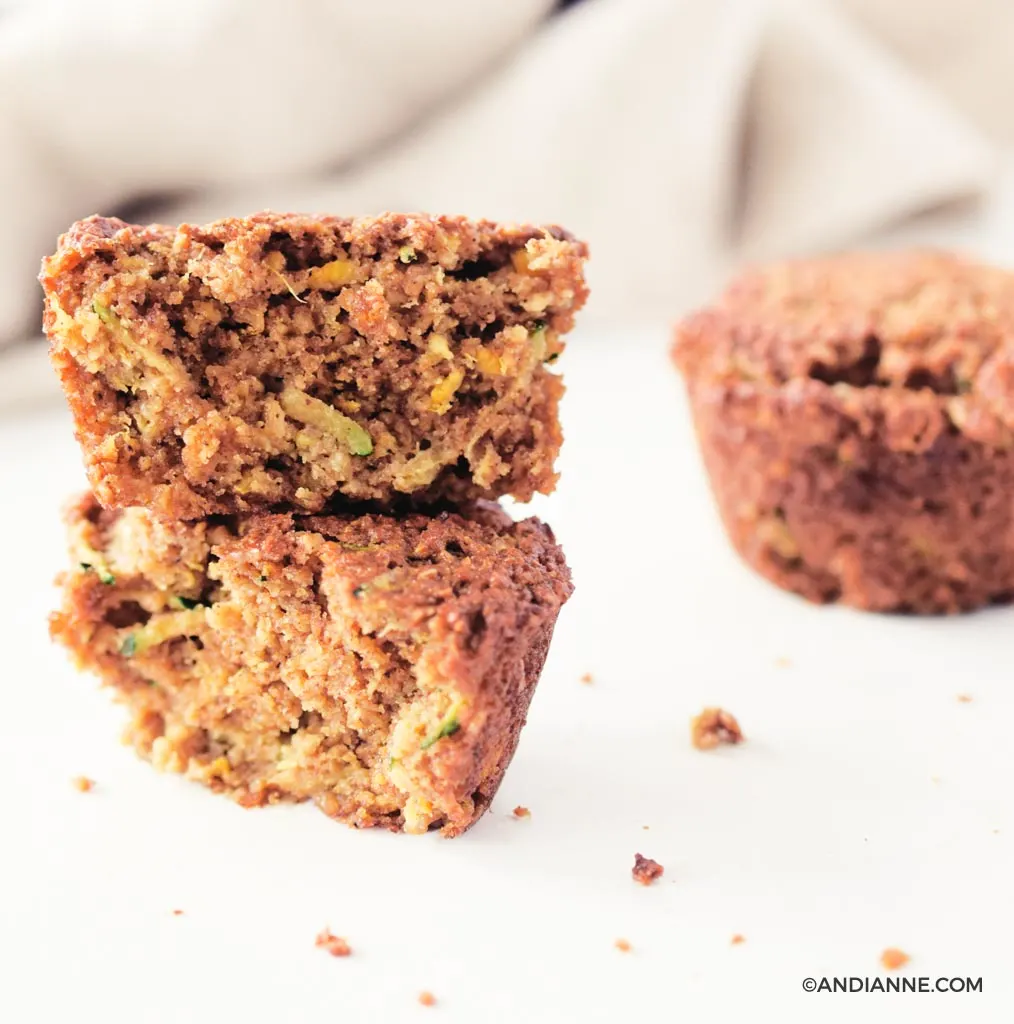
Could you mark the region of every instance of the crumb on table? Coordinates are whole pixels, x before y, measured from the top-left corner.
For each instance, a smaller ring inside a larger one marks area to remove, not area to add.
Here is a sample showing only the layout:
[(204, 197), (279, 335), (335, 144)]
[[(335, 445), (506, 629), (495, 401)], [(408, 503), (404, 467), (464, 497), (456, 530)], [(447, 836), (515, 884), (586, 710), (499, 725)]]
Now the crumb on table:
[(618, 938), (615, 942), (615, 948), (623, 953), (630, 952), (632, 948), (630, 942), (623, 938)]
[(792, 663), (791, 659), (785, 656), (781, 656), (775, 659), (775, 663), (776, 667), (782, 668), (786, 668), (791, 667)]
[(957, 701), (960, 703), (970, 703), (973, 701), (973, 697), (968, 694), (963, 693), (957, 695)]
[(745, 942), (745, 937), (741, 934), (737, 933), (732, 936), (731, 941), (731, 945), (736, 945), (741, 944)]
[(172, 912), (173, 916), (182, 916), (184, 912), (183, 911), (182, 909), (174, 909)]
[(744, 737), (736, 718), (724, 709), (714, 707), (706, 708), (691, 720), (691, 737), (694, 748), (701, 750), (710, 750), (723, 743), (730, 744), (737, 744), (743, 741)]
[(424, 1006), (431, 1007), (436, 1004), (436, 998), (430, 991), (424, 991), (419, 994), (418, 999), (419, 1003)]
[(664, 869), (662, 865), (650, 858), (643, 857), (640, 853), (636, 853), (632, 874), (634, 880), (644, 885), (649, 885), (662, 876)]
[(594, 681), (592, 673), (584, 673), (580, 678), (580, 682), (584, 684), (590, 684)]
[(317, 935), (315, 942), (316, 947), (324, 949), (333, 956), (338, 957), (348, 957), (351, 953), (351, 948), (345, 939), (332, 934), (329, 929), (326, 928)]
[(514, 808), (512, 813), (515, 818), (521, 819), (531, 817), (531, 812), (526, 806), (519, 805)]
[(883, 967), (887, 970), (895, 970), (904, 966), (910, 959), (909, 955), (897, 948), (891, 947), (885, 949), (881, 955), (880, 960)]
[(84, 776), (79, 776), (72, 779), (72, 784), (76, 790), (83, 793), (91, 791), (94, 788), (95, 784), (93, 780)]

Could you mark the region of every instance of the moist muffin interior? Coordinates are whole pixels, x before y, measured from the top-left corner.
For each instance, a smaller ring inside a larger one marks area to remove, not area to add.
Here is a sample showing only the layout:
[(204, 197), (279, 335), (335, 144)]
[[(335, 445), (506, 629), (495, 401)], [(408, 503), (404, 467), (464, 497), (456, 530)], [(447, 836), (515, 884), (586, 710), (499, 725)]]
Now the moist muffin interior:
[(110, 513), (86, 495), (70, 510), (73, 568), (64, 579), (64, 606), (52, 619), (52, 634), (118, 692), (133, 714), (128, 737), (143, 756), (250, 804), (313, 798), (326, 813), (356, 825), (378, 825), (413, 832), (439, 828), (451, 834), (468, 826), (485, 809), (514, 749), (560, 607), (570, 593), (569, 573), (548, 529), (532, 519), (515, 525), (495, 507), (473, 506), (463, 516), (221, 517), (188, 524), (162, 522), (140, 508)]
[(558, 228), (506, 227), (456, 218), (392, 215), (358, 220), (266, 214), (199, 227), (136, 227), (111, 218), (91, 218), (72, 227), (42, 270), (53, 358), (69, 396), (97, 494), (108, 505), (148, 504), (176, 517), (279, 506), (317, 512), (337, 493), (350, 499), (391, 501), (397, 494), (456, 501), (510, 494), (522, 500), (553, 488), (560, 437), (556, 407), (563, 389), (553, 367), (586, 294), (582, 276), (585, 247)]

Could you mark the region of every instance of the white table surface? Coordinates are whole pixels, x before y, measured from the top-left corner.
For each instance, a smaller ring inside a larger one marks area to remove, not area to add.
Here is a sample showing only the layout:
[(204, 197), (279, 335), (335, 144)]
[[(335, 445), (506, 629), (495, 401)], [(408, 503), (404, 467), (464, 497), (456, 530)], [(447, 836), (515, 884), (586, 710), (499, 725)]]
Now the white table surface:
[[(756, 578), (738, 562), (724, 541), (705, 486), (663, 331), (633, 340), (576, 335), (566, 357), (565, 446), (560, 491), (532, 507), (556, 529), (574, 570), (577, 592), (566, 608), (517, 755), (490, 813), (470, 834), (453, 841), (347, 830), (308, 806), (246, 810), (176, 777), (157, 774), (117, 742), (125, 716), (47, 640), (46, 616), (56, 600), (50, 581), (64, 560), (58, 505), (83, 481), (66, 414), (58, 406), (0, 421), (5, 579), (0, 598), (5, 693), (0, 722), (0, 775), (4, 782), (0, 897), (0, 1020), (13, 1022), (442, 1021), (1001, 1021), (1014, 1017), (1013, 928), (1014, 608), (934, 621), (883, 617), (808, 605)], [(804, 977), (878, 976), (880, 951), (894, 944), (912, 955), (904, 976), (983, 977), (982, 994), (806, 994)], [(691, 749), (690, 716), (713, 703), (737, 714), (749, 742), (707, 754)], [(650, 888), (635, 884), (629, 874), (636, 851), (661, 861), (665, 876)], [(313, 946), (325, 925), (351, 942), (354, 955), (336, 960)], [(87, 795), (70, 785), (82, 773), (98, 783)], [(416, 1003), (422, 989), (438, 997), (432, 1010)], [(530, 820), (512, 819), (516, 803), (531, 808)], [(634, 946), (626, 955), (613, 946), (621, 936)]]

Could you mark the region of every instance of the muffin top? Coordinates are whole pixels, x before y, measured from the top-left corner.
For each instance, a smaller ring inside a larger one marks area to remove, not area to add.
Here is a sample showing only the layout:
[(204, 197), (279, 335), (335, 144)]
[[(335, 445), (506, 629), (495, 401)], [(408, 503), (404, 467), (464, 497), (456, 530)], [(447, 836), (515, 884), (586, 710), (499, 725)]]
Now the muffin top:
[(677, 326), (672, 356), (688, 381), (722, 380), (778, 385), (799, 379), (858, 388), (926, 390), (943, 396), (965, 395), (980, 389), (993, 393), (1005, 343), (1014, 338), (1014, 274), (940, 251), (897, 251), (877, 253), (853, 253), (780, 263), (746, 272), (731, 284), (715, 303), (691, 315)]

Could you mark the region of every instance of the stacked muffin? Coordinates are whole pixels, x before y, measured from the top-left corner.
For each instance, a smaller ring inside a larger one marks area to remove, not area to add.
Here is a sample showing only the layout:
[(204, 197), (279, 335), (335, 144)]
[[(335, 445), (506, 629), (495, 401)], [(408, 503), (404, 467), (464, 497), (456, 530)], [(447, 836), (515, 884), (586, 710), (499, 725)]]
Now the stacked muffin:
[(456, 834), (473, 824), (489, 804), (515, 749), (561, 607), (571, 593), (570, 574), (550, 529), (533, 518), (515, 524), (494, 502), (552, 491), (561, 436), (556, 408), (563, 386), (551, 368), (587, 294), (582, 273), (587, 247), (557, 228), (508, 227), (456, 218), (391, 215), (358, 220), (265, 214), (198, 227), (136, 226), (97, 216), (74, 225), (42, 267), (46, 328), (93, 489), (68, 510), (73, 568), (62, 577), (63, 607), (52, 618), (52, 634), (117, 693), (132, 713), (129, 739), (152, 762), (233, 795), (244, 805), (313, 798), (326, 813), (353, 825)]
[(715, 304), (690, 316), (678, 327), (672, 356), (684, 376), (705, 464), (731, 542), (748, 563), (777, 584), (818, 602), (838, 600), (863, 609), (923, 613), (954, 612), (1012, 599), (1014, 591), (1014, 275), (936, 251), (846, 255), (780, 264), (744, 274)]

